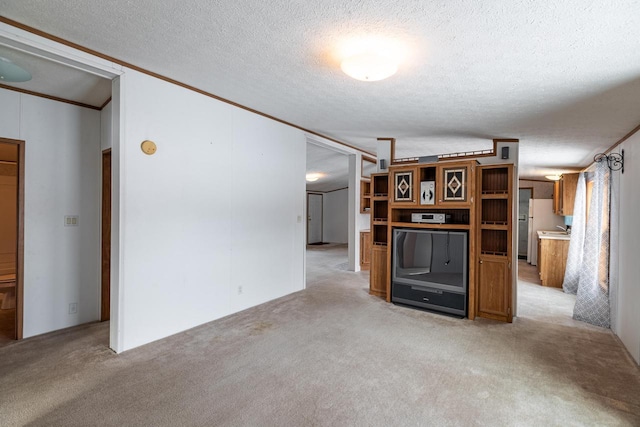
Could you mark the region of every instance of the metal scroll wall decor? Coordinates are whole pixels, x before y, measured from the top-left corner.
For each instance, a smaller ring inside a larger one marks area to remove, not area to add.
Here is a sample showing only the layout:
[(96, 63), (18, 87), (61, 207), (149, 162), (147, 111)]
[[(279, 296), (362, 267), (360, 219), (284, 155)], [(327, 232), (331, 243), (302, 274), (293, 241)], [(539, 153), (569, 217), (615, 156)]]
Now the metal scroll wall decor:
[(608, 166), (611, 171), (616, 171), (620, 170), (624, 174), (624, 150), (621, 150), (621, 153), (612, 153), (608, 155), (604, 153), (597, 154), (594, 158), (594, 162), (599, 163), (606, 161)]

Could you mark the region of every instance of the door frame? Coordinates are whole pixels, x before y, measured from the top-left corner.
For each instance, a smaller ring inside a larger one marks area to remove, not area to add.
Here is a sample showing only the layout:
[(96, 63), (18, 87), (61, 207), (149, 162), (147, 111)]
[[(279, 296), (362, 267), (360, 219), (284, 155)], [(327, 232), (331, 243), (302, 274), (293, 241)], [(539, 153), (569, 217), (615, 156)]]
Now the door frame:
[(101, 310), (100, 321), (105, 321), (110, 320), (110, 306), (111, 282), (110, 277), (111, 255), (111, 200), (112, 196), (111, 181), (112, 176), (111, 161), (111, 147), (102, 151), (102, 165), (101, 178), (102, 182), (101, 207), (101, 300)]
[(17, 168), (17, 212), (16, 257), (16, 301), (15, 324), (15, 339), (20, 341), (23, 337), (23, 323), (24, 301), (24, 203), (25, 181), (25, 141), (6, 138), (0, 138), (0, 143), (12, 144), (17, 146), (17, 160), (16, 164)]

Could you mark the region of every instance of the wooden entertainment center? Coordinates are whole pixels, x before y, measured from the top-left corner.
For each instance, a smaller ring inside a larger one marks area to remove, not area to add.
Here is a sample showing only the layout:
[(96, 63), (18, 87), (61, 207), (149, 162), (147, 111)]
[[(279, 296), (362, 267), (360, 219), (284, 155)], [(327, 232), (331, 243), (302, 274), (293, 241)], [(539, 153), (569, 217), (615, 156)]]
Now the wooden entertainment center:
[[(511, 323), (513, 316), (512, 288), (513, 284), (512, 264), (513, 250), (514, 171), (513, 164), (480, 164), (478, 159), (468, 158), (462, 160), (444, 161), (440, 159), (432, 163), (391, 164), (387, 173), (371, 174), (369, 199), (371, 247), (370, 270), (370, 294), (382, 297), (391, 303), (392, 239), (394, 228), (430, 229), (455, 231), (464, 230), (468, 232), (468, 318), (473, 319), (477, 316)], [(425, 223), (412, 221), (412, 214), (444, 214), (447, 219), (445, 223)]]

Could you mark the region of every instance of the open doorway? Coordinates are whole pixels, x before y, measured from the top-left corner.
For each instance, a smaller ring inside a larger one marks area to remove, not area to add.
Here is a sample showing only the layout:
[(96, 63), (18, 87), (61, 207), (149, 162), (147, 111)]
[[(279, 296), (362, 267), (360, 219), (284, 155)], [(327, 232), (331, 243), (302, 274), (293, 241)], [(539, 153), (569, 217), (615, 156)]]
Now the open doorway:
[(22, 338), (22, 264), (23, 233), (24, 157), (24, 142), (0, 138), (0, 344)]
[(348, 248), (349, 240), (349, 156), (326, 146), (307, 142), (307, 163), (306, 170), (307, 174), (306, 191), (307, 196), (306, 211), (307, 222), (306, 263), (307, 283), (314, 282), (316, 278), (324, 275), (328, 269), (343, 270), (348, 270), (349, 260)]

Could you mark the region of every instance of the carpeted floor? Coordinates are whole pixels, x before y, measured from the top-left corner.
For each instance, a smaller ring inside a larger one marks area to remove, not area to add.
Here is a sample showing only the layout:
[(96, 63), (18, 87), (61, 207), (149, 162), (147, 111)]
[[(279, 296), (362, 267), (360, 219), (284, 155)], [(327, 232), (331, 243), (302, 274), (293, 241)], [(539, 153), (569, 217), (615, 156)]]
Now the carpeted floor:
[(355, 273), (339, 269), (346, 259), (346, 246), (323, 246), (308, 250), (307, 263), (308, 289), (116, 356), (107, 348), (108, 324), (93, 324), (13, 343), (0, 349), (0, 424), (42, 426), (259, 426), (388, 426), (392, 425), (475, 426), (640, 426), (640, 371), (611, 332), (571, 320), (572, 297), (535, 284), (535, 276), (519, 283), (519, 317), (510, 325), (486, 320), (468, 321), (395, 306), (367, 294), (369, 272)]

